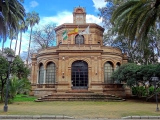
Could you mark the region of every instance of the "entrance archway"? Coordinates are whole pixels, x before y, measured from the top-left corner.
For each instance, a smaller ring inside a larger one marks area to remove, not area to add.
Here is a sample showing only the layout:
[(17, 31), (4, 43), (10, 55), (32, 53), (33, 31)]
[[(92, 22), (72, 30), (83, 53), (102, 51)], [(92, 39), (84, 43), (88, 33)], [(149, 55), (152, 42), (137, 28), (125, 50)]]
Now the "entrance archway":
[(71, 72), (72, 70), (71, 75), (72, 85), (72, 89), (87, 89), (88, 87), (88, 66), (87, 62), (81, 60), (77, 60), (79, 61), (76, 61), (72, 63), (72, 67)]

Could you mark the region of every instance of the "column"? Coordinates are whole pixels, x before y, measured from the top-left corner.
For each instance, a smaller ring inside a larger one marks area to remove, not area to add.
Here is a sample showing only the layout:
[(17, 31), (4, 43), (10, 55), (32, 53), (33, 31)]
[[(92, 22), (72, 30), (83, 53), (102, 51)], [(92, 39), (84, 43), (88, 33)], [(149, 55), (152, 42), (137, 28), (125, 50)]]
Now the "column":
[(69, 84), (70, 79), (69, 78), (68, 65), (69, 64), (68, 61), (69, 57), (65, 57), (64, 64), (65, 62), (65, 82), (66, 80)]
[(96, 67), (95, 63), (94, 56), (91, 56), (91, 66), (92, 64), (91, 69), (91, 75), (92, 81), (91, 82), (95, 81), (95, 65)]
[(38, 82), (39, 80), (39, 68), (37, 71), (37, 83), (36, 84), (40, 83)]
[(98, 73), (97, 71), (99, 81), (103, 82), (101, 81), (103, 81), (102, 78), (102, 73), (100, 73), (104, 71), (102, 71), (101, 60), (101, 56), (99, 56), (98, 59)]
[(92, 75), (92, 71), (90, 70), (92, 70), (90, 66), (88, 66), (88, 72), (89, 70), (88, 75), (88, 87), (90, 90), (91, 87), (92, 77), (91, 73)]
[(34, 74), (33, 77), (34, 75), (33, 82), (35, 85), (37, 82), (38, 73), (37, 72), (38, 68), (36, 67), (38, 67), (36, 63), (35, 62), (35, 66), (33, 67), (35, 67), (34, 72)]
[(68, 72), (68, 77), (69, 89), (71, 90), (72, 85), (71, 74), (71, 67), (69, 65)]
[(94, 57), (94, 64), (95, 66), (94, 70), (95, 68), (94, 72), (95, 70), (94, 76), (95, 74), (95, 80), (96, 82), (99, 81), (97, 75), (98, 77), (98, 64), (97, 57)]
[(62, 58), (62, 64), (61, 62), (62, 66), (62, 78), (64, 82), (66, 78), (66, 73), (67, 75), (66, 71), (65, 67), (66, 67), (65, 63), (65, 59), (66, 59), (64, 55)]
[(90, 34), (88, 35), (88, 39), (87, 43), (90, 43), (88, 42), (94, 40), (92, 38), (92, 34)]
[(62, 58), (63, 57), (59, 56), (59, 62), (58, 60), (59, 64), (58, 74), (57, 78), (58, 76), (58, 82), (57, 80), (58, 84), (61, 80), (62, 82)]
[(46, 69), (44, 69), (44, 77), (43, 84), (47, 83), (46, 82)]

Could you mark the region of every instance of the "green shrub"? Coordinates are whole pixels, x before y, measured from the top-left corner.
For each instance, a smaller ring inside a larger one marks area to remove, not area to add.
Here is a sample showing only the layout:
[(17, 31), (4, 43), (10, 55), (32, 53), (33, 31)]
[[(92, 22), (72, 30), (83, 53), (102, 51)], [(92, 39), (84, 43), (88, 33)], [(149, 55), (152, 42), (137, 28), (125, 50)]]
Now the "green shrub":
[(139, 97), (143, 97), (147, 95), (147, 92), (145, 87), (143, 86), (135, 86), (137, 87), (132, 87), (132, 94), (138, 96)]
[[(19, 80), (17, 77), (14, 76), (9, 82), (9, 85), (8, 90), (9, 88), (8, 93), (8, 103), (12, 103), (17, 94), (21, 94), (19, 93), (23, 94), (26, 93), (24, 94), (28, 94), (31, 88), (30, 82), (27, 80), (29, 79), (23, 78)], [(4, 93), (4, 99), (6, 94), (7, 93)], [(6, 85), (4, 90), (6, 91)]]

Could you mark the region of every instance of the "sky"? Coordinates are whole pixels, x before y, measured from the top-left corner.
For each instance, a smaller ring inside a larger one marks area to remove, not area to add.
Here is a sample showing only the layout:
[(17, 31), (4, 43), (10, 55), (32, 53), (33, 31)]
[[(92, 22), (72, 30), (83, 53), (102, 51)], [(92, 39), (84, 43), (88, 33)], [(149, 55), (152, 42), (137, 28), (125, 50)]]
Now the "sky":
[[(95, 23), (102, 26), (102, 19), (100, 19), (98, 15), (99, 11), (98, 8), (102, 8), (102, 7), (106, 6), (106, 2), (103, 2), (106, 0), (44, 0), (24, 0), (24, 1), (23, 5), (26, 11), (26, 13), (34, 11), (38, 13), (40, 18), (40, 20), (39, 24), (34, 27), (35, 29), (51, 23), (53, 23), (57, 25), (57, 26), (62, 24), (65, 23), (72, 23), (73, 21), (73, 9), (80, 6), (85, 8), (86, 10), (87, 15), (86, 16), (86, 22), (89, 23)], [(22, 45), (22, 52), (27, 51), (29, 42), (29, 30), (23, 34)], [(10, 40), (7, 40), (6, 44), (5, 42), (5, 47), (9, 47), (10, 45)], [(18, 54), (19, 45), (19, 41), (18, 39), (17, 46), (16, 54)], [(12, 49), (15, 49), (15, 41), (17, 40), (13, 40), (12, 47)], [(0, 44), (2, 47), (2, 43), (0, 43)]]

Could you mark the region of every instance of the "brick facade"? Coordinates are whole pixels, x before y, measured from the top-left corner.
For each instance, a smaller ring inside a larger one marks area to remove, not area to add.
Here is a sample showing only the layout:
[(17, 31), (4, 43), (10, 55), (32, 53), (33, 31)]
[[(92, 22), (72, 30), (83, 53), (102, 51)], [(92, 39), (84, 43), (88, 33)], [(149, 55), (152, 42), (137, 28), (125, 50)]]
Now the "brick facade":
[[(85, 81), (87, 81), (87, 86), (83, 89), (97, 93), (116, 94), (114, 95), (124, 96), (126, 95), (125, 91), (121, 84), (117, 84), (113, 81), (108, 83), (105, 82), (105, 79), (108, 79), (105, 73), (105, 63), (108, 62), (111, 64), (113, 72), (116, 69), (117, 65), (121, 65), (127, 62), (128, 59), (126, 55), (122, 53), (120, 49), (107, 46), (103, 46), (103, 43), (102, 43), (104, 28), (94, 23), (86, 23), (86, 14), (85, 9), (81, 7), (74, 8), (73, 17), (73, 23), (65, 23), (59, 26), (55, 29), (56, 33), (57, 42), (57, 46), (39, 50), (37, 54), (32, 54), (32, 71), (31, 75), (32, 91), (35, 96), (43, 96), (48, 94), (57, 93), (64, 93), (69, 91), (73, 91), (73, 86), (77, 89), (82, 89), (73, 85), (72, 81), (73, 77), (73, 71), (72, 64), (77, 61), (85, 62), (88, 68), (86, 74)], [(82, 35), (84, 44), (76, 44), (75, 40), (78, 35), (73, 35), (69, 36), (67, 40), (62, 40), (62, 31), (66, 30), (70, 31), (77, 27), (78, 27), (79, 31), (85, 30), (89, 26), (90, 30), (90, 34), (86, 34)], [(46, 72), (47, 66), (50, 62), (54, 63), (55, 67), (55, 82), (50, 84), (46, 83)], [(44, 77), (43, 83), (39, 83), (40, 72), (39, 71), (40, 65), (43, 65), (44, 69), (43, 71)], [(80, 18), (76, 16), (80, 16)], [(79, 20), (78, 22), (75, 20)], [(78, 77), (75, 78), (78, 79)], [(81, 80), (78, 81), (81, 82)]]

